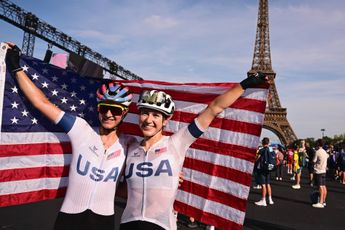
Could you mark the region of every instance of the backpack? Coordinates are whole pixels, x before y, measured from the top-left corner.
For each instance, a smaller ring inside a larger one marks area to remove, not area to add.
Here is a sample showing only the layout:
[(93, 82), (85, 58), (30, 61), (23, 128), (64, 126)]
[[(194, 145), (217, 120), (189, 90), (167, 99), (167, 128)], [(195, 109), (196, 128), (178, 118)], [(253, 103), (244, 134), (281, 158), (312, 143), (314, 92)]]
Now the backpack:
[(262, 169), (267, 172), (275, 171), (277, 166), (277, 163), (276, 154), (271, 147), (265, 147), (265, 149), (263, 153), (262, 154), (263, 159), (262, 164), (263, 162)]
[(298, 163), (300, 167), (305, 167), (306, 165), (306, 155), (304, 151), (300, 152), (298, 152)]

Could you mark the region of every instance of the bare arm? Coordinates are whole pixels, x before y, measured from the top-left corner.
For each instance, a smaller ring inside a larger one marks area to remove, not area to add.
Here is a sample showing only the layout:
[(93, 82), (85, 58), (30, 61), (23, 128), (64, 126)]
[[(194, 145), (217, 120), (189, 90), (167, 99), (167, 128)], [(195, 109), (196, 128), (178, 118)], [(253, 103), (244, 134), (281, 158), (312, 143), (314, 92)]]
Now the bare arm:
[(225, 109), (234, 103), (243, 93), (245, 89), (249, 88), (253, 88), (260, 84), (268, 81), (268, 79), (263, 73), (258, 73), (254, 75), (245, 79), (239, 84), (232, 88), (226, 91), (224, 94), (220, 95), (213, 100), (204, 111), (200, 113), (197, 119), (199, 124), (203, 129), (207, 129), (215, 117)]
[(202, 113), (200, 113), (197, 119), (198, 119), (198, 123), (200, 124), (203, 129), (207, 129), (215, 117), (225, 109), (235, 102), (243, 93), (244, 91), (240, 84), (239, 84), (234, 87), (224, 93), (224, 94), (220, 95), (213, 100)]
[(9, 49), (7, 51), (6, 60), (9, 64), (8, 65), (12, 74), (15, 78), (19, 86), (19, 87), (31, 104), (49, 119), (52, 121), (56, 121), (61, 111), (60, 109), (50, 102), (40, 89), (36, 87), (36, 86), (26, 74), (19, 66), (19, 52), (14, 49), (15, 45), (11, 43), (6, 43), (9, 45)]

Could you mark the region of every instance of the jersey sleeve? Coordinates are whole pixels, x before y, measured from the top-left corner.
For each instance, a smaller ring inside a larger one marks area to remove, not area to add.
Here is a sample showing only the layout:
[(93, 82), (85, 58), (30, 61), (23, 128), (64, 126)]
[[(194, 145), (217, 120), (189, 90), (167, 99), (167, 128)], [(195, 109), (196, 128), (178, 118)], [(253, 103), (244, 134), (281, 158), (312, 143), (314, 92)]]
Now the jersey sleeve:
[(61, 111), (58, 118), (55, 122), (55, 124), (56, 124), (62, 128), (67, 133), (71, 130), (76, 120), (76, 116), (74, 116), (70, 114), (66, 113), (63, 111)]
[(90, 132), (86, 130), (92, 130), (91, 126), (83, 119), (79, 117), (69, 114), (70, 113), (61, 112), (59, 118), (54, 122), (58, 125), (66, 132), (70, 139), (72, 143), (72, 145), (76, 145), (85, 141), (85, 135)]

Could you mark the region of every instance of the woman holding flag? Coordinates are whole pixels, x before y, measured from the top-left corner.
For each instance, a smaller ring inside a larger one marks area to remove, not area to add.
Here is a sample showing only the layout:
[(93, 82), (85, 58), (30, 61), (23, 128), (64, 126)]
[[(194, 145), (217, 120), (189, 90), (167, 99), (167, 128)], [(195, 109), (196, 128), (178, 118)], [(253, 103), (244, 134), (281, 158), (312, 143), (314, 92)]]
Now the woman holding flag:
[(173, 230), (177, 229), (176, 222), (173, 211), (173, 206), (178, 186), (178, 172), (181, 171), (187, 149), (195, 141), (204, 133), (218, 114), (231, 105), (240, 97), (247, 88), (253, 88), (267, 81), (267, 78), (263, 74), (259, 73), (246, 79), (216, 98), (196, 117), (192, 123), (180, 129), (170, 137), (163, 135), (163, 130), (173, 115), (175, 108), (175, 104), (171, 96), (162, 91), (150, 90), (146, 90), (141, 93), (137, 105), (139, 113), (139, 127), (143, 135), (143, 141), (129, 145), (126, 163), (125, 178), (127, 183), (128, 193), (127, 205), (122, 216), (120, 230), (153, 229), (168, 229)]
[(20, 55), (20, 49), (12, 43), (7, 43), (8, 47), (6, 58), (7, 67), (16, 80), (21, 90), (31, 104), (50, 120), (61, 127), (66, 132), (70, 139), (72, 146), (72, 158), (69, 173), (69, 181), (66, 194), (60, 211), (55, 223), (54, 230), (70, 230), (74, 229), (93, 230), (112, 230), (115, 228), (114, 205), (114, 200), (116, 189), (124, 164), (127, 152), (127, 147), (130, 142), (135, 140), (134, 138), (120, 133), (117, 128), (126, 115), (132, 99), (132, 95), (127, 88), (113, 82), (101, 85), (97, 92), (98, 112), (98, 116), (100, 124), (99, 130), (95, 131), (85, 120), (63, 111), (49, 101), (43, 93), (31, 80), (23, 70), (19, 63)]

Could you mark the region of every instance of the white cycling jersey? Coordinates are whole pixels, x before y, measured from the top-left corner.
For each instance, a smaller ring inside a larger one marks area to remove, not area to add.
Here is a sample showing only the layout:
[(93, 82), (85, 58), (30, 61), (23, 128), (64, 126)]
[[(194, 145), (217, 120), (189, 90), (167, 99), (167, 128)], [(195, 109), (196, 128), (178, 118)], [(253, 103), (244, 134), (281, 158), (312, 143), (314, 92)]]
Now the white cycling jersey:
[(125, 135), (120, 135), (119, 139), (110, 147), (107, 149), (104, 148), (102, 141), (98, 132), (93, 129), (84, 119), (62, 112), (57, 122), (67, 133), (70, 139), (72, 147), (72, 159), (69, 172), (69, 181), (66, 194), (60, 211), (67, 213), (80, 213), (88, 209), (92, 210), (95, 213), (102, 215), (114, 215), (114, 201), (117, 184), (122, 171), (126, 156), (128, 143), (135, 138)]
[(175, 216), (173, 214), (173, 205), (177, 191), (179, 178), (179, 172), (181, 172), (186, 152), (189, 147), (203, 132), (197, 124), (197, 119), (193, 123), (181, 129), (170, 137), (165, 136), (151, 147), (146, 153), (144, 149), (138, 142), (130, 145), (129, 148), (126, 162), (125, 177), (127, 183), (128, 191), (127, 205), (122, 216), (121, 223), (125, 223), (133, 221), (147, 221), (158, 225), (166, 229), (177, 229)]

